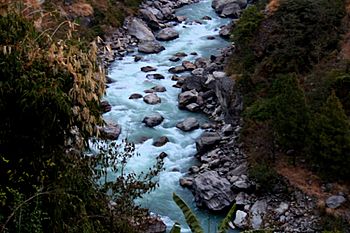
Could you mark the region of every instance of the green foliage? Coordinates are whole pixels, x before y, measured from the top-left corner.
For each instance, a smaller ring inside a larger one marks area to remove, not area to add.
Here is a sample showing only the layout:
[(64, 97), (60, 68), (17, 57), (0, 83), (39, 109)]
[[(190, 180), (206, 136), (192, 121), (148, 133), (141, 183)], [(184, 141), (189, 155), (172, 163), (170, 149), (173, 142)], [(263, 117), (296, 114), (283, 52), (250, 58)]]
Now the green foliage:
[(304, 95), (303, 90), (299, 87), (296, 75), (290, 74), (282, 75), (277, 76), (273, 83), (271, 90), (271, 95), (273, 96), (270, 102), (270, 109), (272, 124), (277, 138), (276, 138), (280, 145), (287, 149), (292, 149), (301, 150), (305, 143), (305, 138), (307, 134), (308, 120), (309, 117)]
[(171, 230), (170, 229), (170, 233), (181, 233), (181, 228), (180, 224), (176, 222), (173, 226)]
[(218, 232), (216, 233), (223, 233), (227, 232), (227, 231), (229, 228), (229, 222), (232, 221), (233, 218), (236, 212), (236, 205), (234, 204), (231, 208), (227, 215), (225, 217), (220, 223), (218, 227)]
[(185, 217), (186, 221), (190, 228), (193, 233), (203, 233), (204, 231), (200, 224), (198, 219), (189, 207), (185, 202), (185, 201), (180, 198), (176, 193), (173, 193), (173, 199), (174, 201), (182, 211)]
[(249, 172), (250, 177), (254, 179), (258, 185), (257, 189), (261, 191), (262, 192), (271, 192), (278, 181), (278, 176), (275, 170), (265, 161), (263, 162), (254, 164), (250, 167)]
[(310, 146), (310, 154), (312, 158), (320, 167), (320, 171), (330, 177), (340, 177), (346, 179), (350, 178), (350, 171), (347, 169), (350, 165), (350, 122), (344, 111), (341, 103), (334, 91), (333, 91), (321, 109), (320, 112), (315, 115), (311, 124), (311, 136), (309, 144)]

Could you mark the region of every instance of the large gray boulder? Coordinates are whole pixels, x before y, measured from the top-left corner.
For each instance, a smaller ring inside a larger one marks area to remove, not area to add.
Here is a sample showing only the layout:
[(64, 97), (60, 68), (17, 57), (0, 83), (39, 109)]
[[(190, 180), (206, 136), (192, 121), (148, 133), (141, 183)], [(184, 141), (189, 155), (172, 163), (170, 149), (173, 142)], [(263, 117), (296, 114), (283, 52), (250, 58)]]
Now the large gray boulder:
[(192, 185), (196, 203), (200, 207), (204, 207), (210, 210), (215, 211), (220, 211), (230, 206), (234, 200), (232, 192), (230, 188), (230, 182), (225, 178), (220, 177), (216, 171), (208, 171), (198, 175), (194, 180)]
[(198, 129), (199, 128), (199, 124), (196, 118), (192, 117), (188, 117), (190, 118), (186, 118), (184, 121), (180, 122), (177, 124), (176, 125), (177, 128), (181, 129), (181, 130), (186, 132), (191, 131), (195, 129)]
[(220, 142), (222, 138), (221, 137), (218, 133), (214, 132), (204, 132), (200, 137), (200, 138), (196, 140), (196, 148), (198, 153), (201, 154), (207, 151), (212, 148)]
[(173, 28), (168, 27), (168, 28), (163, 29), (158, 32), (156, 36), (157, 39), (161, 41), (168, 41), (173, 40), (179, 37), (179, 33)]
[(213, 0), (212, 5), (212, 6), (214, 9), (220, 16), (225, 17), (238, 17), (242, 8), (246, 7), (247, 3), (247, 0)]
[(160, 103), (161, 103), (161, 101), (160, 96), (159, 98), (156, 94), (152, 93), (150, 94), (149, 94), (143, 97), (144, 102), (148, 103), (146, 104), (154, 105)]
[(135, 37), (139, 40), (146, 41), (154, 41), (155, 39), (154, 35), (150, 28), (140, 19), (135, 17), (131, 17), (127, 19), (127, 23), (126, 24), (129, 34)]
[(141, 41), (138, 45), (138, 51), (143, 53), (150, 54), (154, 53), (158, 53), (166, 49), (157, 41), (155, 40), (152, 41)]
[(101, 134), (101, 138), (111, 140), (117, 140), (119, 136), (121, 133), (121, 126), (117, 124), (110, 123), (105, 126), (101, 128), (99, 128), (100, 134)]
[(156, 29), (159, 29), (160, 27), (159, 21), (158, 20), (154, 13), (148, 8), (144, 9), (140, 9), (140, 11), (139, 11), (142, 18), (145, 20), (149, 27)]
[(159, 113), (155, 113), (157, 114), (153, 114), (149, 116), (147, 116), (145, 117), (142, 122), (148, 127), (153, 127), (158, 125), (161, 124), (164, 119)]
[(253, 229), (260, 229), (262, 224), (264, 214), (266, 213), (267, 205), (267, 201), (265, 200), (257, 200), (253, 205), (250, 211), (251, 213), (251, 225)]
[(194, 90), (190, 90), (192, 91), (186, 91), (182, 93), (179, 94), (178, 99), (179, 107), (180, 109), (184, 109), (188, 104), (196, 102), (198, 96), (198, 92)]

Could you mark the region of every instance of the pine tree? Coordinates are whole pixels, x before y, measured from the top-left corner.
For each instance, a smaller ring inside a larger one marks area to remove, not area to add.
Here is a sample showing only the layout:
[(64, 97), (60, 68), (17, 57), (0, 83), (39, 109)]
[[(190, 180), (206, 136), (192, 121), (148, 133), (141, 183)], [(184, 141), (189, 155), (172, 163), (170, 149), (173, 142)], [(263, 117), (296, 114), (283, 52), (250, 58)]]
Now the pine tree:
[(340, 101), (333, 90), (332, 92), (318, 114), (315, 115), (314, 119), (311, 123), (311, 132), (310, 153), (313, 159), (319, 166), (323, 174), (328, 176), (331, 175), (336, 176), (331, 178), (343, 178), (345, 179), (350, 178), (350, 122), (346, 114)]

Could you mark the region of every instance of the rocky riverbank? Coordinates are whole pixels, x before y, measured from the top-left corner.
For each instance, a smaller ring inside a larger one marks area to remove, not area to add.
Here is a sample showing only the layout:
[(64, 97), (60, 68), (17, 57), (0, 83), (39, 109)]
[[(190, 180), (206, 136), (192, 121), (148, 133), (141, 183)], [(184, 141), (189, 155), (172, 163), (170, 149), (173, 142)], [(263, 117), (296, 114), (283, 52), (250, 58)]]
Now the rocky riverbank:
[[(182, 61), (181, 65), (169, 68), (169, 72), (173, 74), (174, 87), (182, 89), (178, 97), (178, 108), (192, 112), (201, 112), (209, 116), (211, 123), (199, 124), (196, 118), (191, 117), (179, 122), (175, 127), (186, 132), (201, 128), (207, 130), (196, 140), (197, 157), (201, 164), (190, 168), (187, 176), (180, 179), (180, 184), (192, 190), (198, 206), (216, 212), (225, 211), (235, 202), (239, 209), (231, 224), (243, 229), (252, 229), (269, 228), (284, 232), (316, 232), (320, 230), (319, 226), (320, 218), (316, 210), (316, 200), (288, 184), (287, 180), (282, 179), (274, 188), (273, 193), (263, 194), (258, 192), (257, 185), (248, 175), (248, 162), (239, 140), (242, 124), (240, 116), (243, 106), (242, 98), (232, 78), (227, 76), (223, 70), (235, 47), (231, 46), (222, 50), (220, 55), (207, 58), (201, 57), (189, 62), (186, 57), (196, 54), (175, 53), (169, 60), (175, 62)], [(111, 37), (105, 39), (101, 44), (100, 54), (106, 67), (115, 60), (122, 60), (124, 56), (137, 50), (143, 54), (158, 53), (165, 49), (159, 41), (167, 41), (175, 39), (180, 36), (173, 27), (184, 21), (188, 24), (199, 24), (204, 20), (210, 20), (209, 16), (193, 21), (186, 21), (186, 17), (175, 15), (175, 9), (184, 5), (197, 2), (184, 0), (174, 1), (162, 0), (160, 1), (145, 1), (140, 8), (139, 15), (127, 18), (123, 28), (118, 29)], [(242, 9), (248, 5), (247, 1), (225, 0), (214, 0), (212, 6), (220, 16), (238, 17)], [(144, 103), (152, 105), (161, 104), (161, 99), (156, 93), (167, 91), (165, 87), (158, 85), (144, 91), (145, 95), (138, 93), (130, 93), (129, 99), (136, 99), (143, 98)], [(108, 139), (117, 139), (121, 131), (121, 126), (110, 124), (101, 130)], [(154, 127), (161, 124), (166, 116), (154, 114), (145, 117), (142, 122), (148, 127)], [(233, 23), (220, 29), (220, 35), (227, 38)], [(160, 147), (169, 142), (168, 138), (163, 137), (154, 142), (154, 146)], [(166, 79), (162, 74), (153, 73), (145, 75), (147, 79)], [(140, 69), (145, 73), (157, 71), (157, 67), (145, 66)], [(143, 55), (134, 55), (134, 62), (143, 61)], [(110, 110), (108, 103), (103, 103), (104, 112)], [(207, 37), (208, 41), (216, 37)]]

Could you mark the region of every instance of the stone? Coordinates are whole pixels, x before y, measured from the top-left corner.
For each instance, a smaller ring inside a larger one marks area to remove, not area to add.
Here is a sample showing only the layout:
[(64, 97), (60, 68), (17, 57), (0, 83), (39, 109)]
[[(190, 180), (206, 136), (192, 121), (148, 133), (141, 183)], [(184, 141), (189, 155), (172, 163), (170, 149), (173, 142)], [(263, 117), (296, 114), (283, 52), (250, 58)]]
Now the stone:
[(231, 205), (234, 199), (233, 194), (230, 188), (230, 183), (226, 178), (220, 177), (216, 171), (206, 171), (206, 172), (199, 174), (194, 180), (192, 185), (196, 203), (200, 207), (204, 207), (210, 210), (215, 211), (221, 211)]
[(241, 9), (239, 5), (237, 4), (231, 4), (227, 6), (222, 10), (222, 11), (220, 15), (222, 17), (226, 17), (239, 18), (239, 17), (241, 13)]
[(179, 22), (183, 22), (186, 21), (187, 17), (185, 16), (176, 16), (176, 20)]
[(163, 117), (158, 113), (154, 114), (151, 114), (153, 115), (147, 116), (145, 117), (142, 122), (148, 127), (153, 127), (158, 125), (161, 124), (164, 119), (164, 117)]
[(181, 109), (185, 108), (188, 104), (196, 102), (198, 96), (198, 92), (194, 90), (190, 90), (192, 91), (186, 91), (182, 93), (179, 94), (178, 98), (179, 108)]
[(196, 118), (192, 117), (188, 117), (190, 118), (187, 118), (183, 121), (176, 124), (176, 127), (186, 132), (191, 131), (195, 129), (197, 129), (199, 128), (199, 124)]
[(181, 58), (188, 56), (186, 53), (182, 52), (176, 52), (178, 53), (174, 54), (174, 56)]
[(100, 106), (100, 107), (102, 111), (102, 113), (105, 113), (111, 111), (112, 107), (108, 102), (109, 101), (101, 101)]
[(142, 56), (136, 55), (134, 57), (134, 61), (137, 62), (142, 60), (144, 58)]
[(148, 104), (153, 105), (161, 103), (161, 100), (156, 94), (152, 93), (151, 94), (147, 94), (147, 95), (143, 97), (144, 102)]
[(213, 19), (209, 16), (205, 16), (200, 19), (204, 20), (211, 20)]
[(146, 233), (165, 233), (166, 231), (167, 226), (166, 225), (159, 217), (154, 217), (152, 216), (151, 218), (147, 220), (147, 230), (143, 231)]
[(148, 66), (144, 66), (146, 67), (141, 67), (141, 71), (147, 73), (148, 72), (152, 72), (157, 70), (157, 68), (156, 67)]
[(184, 61), (183, 60), (182, 65), (186, 70), (187, 71), (191, 71), (195, 69), (196, 69), (196, 67), (192, 62), (188, 61)]
[(146, 77), (148, 79), (154, 79), (158, 80), (165, 79), (165, 77), (161, 74), (155, 73), (157, 74), (147, 74)]
[(169, 59), (169, 60), (173, 62), (176, 62), (181, 60), (181, 58), (179, 57), (174, 56)]
[(200, 111), (200, 106), (196, 103), (192, 103), (187, 105), (186, 106), (185, 108), (191, 112), (196, 112)]
[(249, 215), (245, 212), (240, 210), (237, 210), (236, 215), (234, 221), (234, 225), (239, 228), (242, 229), (248, 228), (247, 227), (247, 215)]
[(161, 137), (155, 141), (154, 140), (153, 146), (160, 147), (164, 145), (168, 142), (169, 142), (169, 139), (165, 136), (163, 136)]
[(192, 187), (193, 183), (193, 178), (191, 177), (183, 177), (179, 179), (179, 182), (182, 187), (186, 187), (188, 188)]
[(140, 9), (139, 11), (141, 16), (146, 22), (148, 26), (155, 29), (159, 29), (160, 27), (160, 26), (159, 22), (157, 18), (151, 10), (148, 9), (150, 8), (145, 8), (147, 9)]
[(164, 46), (163, 46), (158, 42), (154, 40), (155, 41), (141, 41), (138, 45), (138, 51), (143, 53), (150, 54), (154, 53), (158, 53), (164, 50), (165, 50)]
[(163, 159), (167, 157), (169, 155), (167, 153), (163, 152), (162, 152), (157, 156), (161, 159)]
[(151, 30), (142, 20), (135, 17), (130, 17), (125, 21), (127, 21), (126, 26), (129, 33), (131, 35), (135, 37), (139, 40), (148, 41), (154, 41), (155, 39), (153, 32)]
[(99, 128), (101, 136), (101, 138), (111, 140), (117, 140), (120, 134), (121, 134), (121, 130), (122, 130), (120, 125), (116, 124), (113, 124), (111, 123), (104, 126), (101, 128)]
[(174, 74), (181, 73), (187, 70), (182, 66), (175, 66), (177, 67), (173, 67), (168, 70), (169, 72)]
[(246, 193), (242, 192), (240, 192), (240, 194), (239, 192), (235, 198), (235, 204), (238, 206), (243, 206), (247, 204), (248, 204), (248, 195)]
[(275, 209), (275, 212), (281, 215), (282, 214), (284, 214), (289, 208), (289, 204), (284, 202), (281, 202), (278, 208)]
[(139, 99), (143, 97), (142, 95), (137, 93), (134, 93), (130, 95), (129, 98), (130, 99)]
[(230, 25), (226, 25), (220, 28), (222, 29), (219, 30), (219, 34), (222, 38), (229, 39), (231, 34), (232, 27)]
[(231, 135), (234, 131), (234, 130), (231, 124), (226, 124), (221, 128), (221, 132), (226, 136)]
[(216, 80), (217, 79), (225, 78), (226, 77), (226, 73), (221, 71), (215, 71), (213, 72), (213, 76)]
[(346, 200), (344, 196), (340, 195), (334, 195), (332, 196), (328, 198), (327, 197), (326, 203), (327, 207), (333, 209), (335, 209), (341, 206)]
[(179, 33), (173, 28), (167, 27), (169, 28), (165, 28), (161, 30), (157, 33), (156, 38), (161, 41), (168, 41), (173, 40), (179, 37)]
[(237, 8), (239, 10), (246, 7), (247, 3), (247, 0), (213, 0), (212, 2), (212, 6), (214, 9), (220, 16), (225, 17), (229, 17), (234, 16), (233, 13), (233, 9)]
[(165, 87), (160, 85), (157, 85), (151, 88), (151, 89), (156, 92), (165, 92), (166, 90), (166, 88)]
[(263, 217), (266, 212), (267, 206), (267, 201), (265, 200), (257, 200), (253, 205), (250, 211), (251, 213), (251, 225), (253, 229), (260, 229), (262, 224)]
[(198, 153), (200, 154), (207, 151), (207, 150), (212, 148), (216, 145), (221, 141), (221, 137), (218, 133), (214, 132), (204, 132), (200, 137), (200, 138), (196, 140), (196, 148)]
[(207, 36), (207, 39), (210, 40), (215, 40), (215, 36)]
[(204, 69), (202, 68), (196, 68), (198, 69), (194, 69), (191, 73), (195, 76), (203, 76), (204, 72)]
[(153, 93), (157, 91), (151, 89), (147, 89), (143, 91), (146, 93)]

